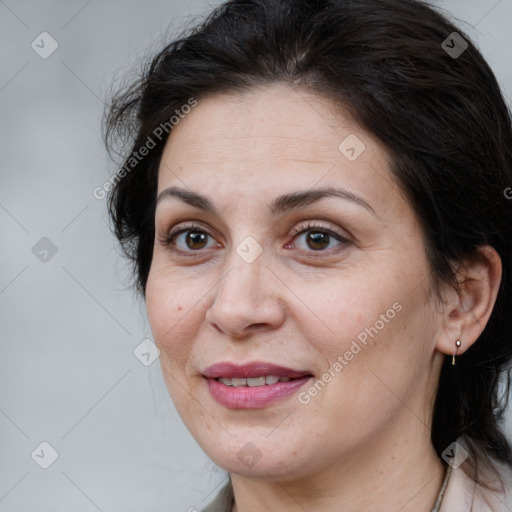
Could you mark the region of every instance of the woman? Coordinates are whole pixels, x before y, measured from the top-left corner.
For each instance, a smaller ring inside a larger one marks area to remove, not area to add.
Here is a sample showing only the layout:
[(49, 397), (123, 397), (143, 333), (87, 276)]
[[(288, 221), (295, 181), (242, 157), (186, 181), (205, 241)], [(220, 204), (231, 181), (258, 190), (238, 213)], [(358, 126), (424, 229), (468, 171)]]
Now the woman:
[(168, 390), (187, 428), (214, 462), (230, 473), (230, 481), (206, 511), (443, 511), (512, 511), (512, 450), (498, 423), (508, 400), (509, 376), (506, 370), (512, 358), (512, 204), (506, 192), (512, 184), (512, 132), (510, 116), (492, 72), (469, 38), (427, 4), (414, 0), (355, 0), (351, 1), (235, 0), (218, 7), (202, 25), (160, 51), (140, 79), (113, 100), (106, 121), (106, 142), (113, 149), (118, 136), (129, 148), (110, 194), (110, 211), (117, 237), (133, 261), (138, 288), (144, 297)]

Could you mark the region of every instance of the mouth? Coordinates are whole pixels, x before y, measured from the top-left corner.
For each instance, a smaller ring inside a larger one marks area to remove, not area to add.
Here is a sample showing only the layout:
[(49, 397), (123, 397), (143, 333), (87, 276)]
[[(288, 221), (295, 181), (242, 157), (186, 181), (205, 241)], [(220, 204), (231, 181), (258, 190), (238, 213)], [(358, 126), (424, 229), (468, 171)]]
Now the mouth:
[(256, 362), (243, 365), (238, 365), (227, 362), (211, 365), (203, 371), (202, 375), (206, 380), (212, 398), (220, 404), (230, 409), (254, 409), (267, 407), (276, 401), (289, 397), (294, 394), (314, 376), (310, 371), (299, 370), (262, 362)]
[(219, 382), (227, 386), (238, 387), (258, 387), (268, 385), (273, 385), (279, 382), (288, 382), (296, 379), (292, 379), (289, 377), (281, 377), (273, 375), (267, 375), (269, 376), (264, 376), (248, 378), (231, 378), (223, 377), (215, 379)]

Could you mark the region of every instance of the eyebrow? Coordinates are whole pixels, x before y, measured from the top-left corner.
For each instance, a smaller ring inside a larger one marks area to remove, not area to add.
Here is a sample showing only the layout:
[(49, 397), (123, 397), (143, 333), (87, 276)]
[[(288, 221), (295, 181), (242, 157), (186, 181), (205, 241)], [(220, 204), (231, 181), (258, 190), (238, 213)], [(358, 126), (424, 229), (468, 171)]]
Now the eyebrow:
[[(269, 205), (269, 211), (272, 216), (276, 216), (292, 210), (307, 206), (324, 198), (331, 197), (338, 197), (352, 202), (366, 209), (375, 216), (378, 217), (375, 211), (368, 202), (361, 197), (343, 188), (331, 187), (301, 191), (285, 194), (278, 197)], [(165, 199), (172, 198), (178, 198), (189, 205), (215, 215), (219, 213), (216, 207), (210, 199), (196, 192), (176, 187), (171, 187), (162, 191), (157, 198), (157, 204)]]

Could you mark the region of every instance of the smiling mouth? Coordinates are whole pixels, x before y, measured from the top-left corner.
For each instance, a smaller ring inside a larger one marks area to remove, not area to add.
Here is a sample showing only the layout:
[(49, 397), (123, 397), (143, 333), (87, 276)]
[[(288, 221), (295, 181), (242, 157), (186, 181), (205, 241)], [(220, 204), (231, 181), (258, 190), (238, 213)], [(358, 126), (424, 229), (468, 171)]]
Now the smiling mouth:
[(221, 383), (227, 386), (236, 387), (259, 387), (267, 385), (273, 385), (279, 382), (289, 382), (296, 379), (284, 376), (283, 377), (268, 375), (270, 376), (265, 376), (246, 378), (233, 378), (223, 377), (215, 379), (216, 381)]
[(267, 362), (256, 361), (240, 365), (226, 361), (214, 364), (205, 369), (201, 373), (207, 384), (211, 397), (221, 405), (230, 409), (261, 409), (272, 405), (277, 401), (291, 396), (298, 392), (313, 376), (311, 372), (277, 365)]

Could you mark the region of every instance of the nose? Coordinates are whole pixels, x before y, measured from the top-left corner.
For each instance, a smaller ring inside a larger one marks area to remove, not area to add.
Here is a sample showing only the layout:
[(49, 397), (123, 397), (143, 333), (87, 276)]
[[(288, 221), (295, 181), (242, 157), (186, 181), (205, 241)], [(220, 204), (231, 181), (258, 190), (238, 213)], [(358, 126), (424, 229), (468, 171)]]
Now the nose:
[(242, 339), (253, 333), (276, 329), (284, 322), (285, 312), (283, 297), (283, 284), (266, 264), (263, 254), (252, 263), (248, 263), (234, 252), (227, 270), (221, 279), (215, 292), (213, 302), (206, 314), (206, 323), (218, 331), (232, 338)]

